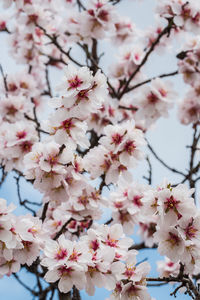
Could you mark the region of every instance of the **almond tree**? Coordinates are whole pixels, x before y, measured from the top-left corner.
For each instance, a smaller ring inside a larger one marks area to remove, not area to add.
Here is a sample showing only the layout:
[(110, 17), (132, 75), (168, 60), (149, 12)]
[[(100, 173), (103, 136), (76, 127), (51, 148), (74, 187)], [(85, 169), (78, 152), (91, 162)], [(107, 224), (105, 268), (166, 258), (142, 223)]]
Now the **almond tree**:
[[(10, 172), (15, 176), (19, 206), (23, 206), (28, 214), (17, 216), (13, 213), (15, 206), (0, 198), (0, 277), (12, 275), (36, 300), (55, 299), (57, 291), (60, 300), (81, 300), (80, 290), (84, 289), (90, 295), (94, 295), (96, 286), (110, 291), (110, 300), (152, 300), (147, 287), (173, 283), (170, 295), (176, 297), (181, 290), (192, 299), (200, 299), (199, 283), (200, 273), (200, 214), (197, 203), (200, 168), (199, 156), (200, 146), (200, 37), (200, 2), (193, 0), (169, 0), (155, 1), (156, 26), (143, 30), (139, 28), (128, 18), (121, 17), (121, 0), (2, 0), (4, 13), (0, 17), (0, 30), (2, 35), (7, 35), (9, 53), (19, 66), (19, 71), (10, 73), (1, 65), (0, 146), (1, 186)], [(170, 109), (176, 106), (178, 110), (177, 119), (184, 125), (192, 126), (192, 144), (187, 146), (189, 153), (189, 165), (184, 166), (183, 171), (166, 163), (157, 153), (148, 141), (147, 136), (160, 118), (167, 117)], [(149, 77), (145, 74), (145, 67), (155, 52), (160, 54), (170, 50), (178, 62), (171, 72)], [(150, 277), (150, 263), (137, 261), (137, 253), (143, 249), (154, 249), (165, 257), (158, 265), (158, 277)], [(153, 186), (152, 177), (153, 167), (151, 163), (152, 156), (168, 170), (177, 175), (177, 182), (164, 178), (157, 187)], [(116, 50), (116, 58), (106, 70), (102, 60), (101, 45), (103, 41)], [(21, 196), (23, 180), (42, 193), (42, 200), (29, 201)], [(133, 178), (136, 166), (146, 159), (147, 165), (147, 175), (137, 181)], [(34, 288), (27, 285), (18, 273), (21, 269), (25, 269), (35, 277), (37, 283)], [(175, 77), (179, 76), (188, 89), (183, 97), (176, 86)], [(103, 224), (98, 224), (105, 209), (110, 209), (111, 217)], [(138, 244), (131, 239), (136, 227), (142, 242)], [(55, 88), (55, 70), (60, 71), (63, 77)], [(127, 10), (132, 0), (126, 0)], [(174, 45), (178, 39), (180, 45)], [(181, 95), (182, 101), (177, 101)]]

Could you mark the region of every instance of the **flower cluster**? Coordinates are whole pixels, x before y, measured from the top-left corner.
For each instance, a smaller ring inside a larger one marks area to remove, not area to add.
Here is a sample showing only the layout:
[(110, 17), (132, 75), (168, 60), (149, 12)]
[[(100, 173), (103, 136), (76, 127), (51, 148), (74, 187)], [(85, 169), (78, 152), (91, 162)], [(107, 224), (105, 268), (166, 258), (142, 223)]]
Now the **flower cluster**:
[[(109, 227), (105, 225), (96, 225), (88, 230), (86, 235), (81, 238), (79, 242), (72, 242), (65, 239), (64, 235), (61, 235), (58, 240), (47, 243), (44, 249), (44, 257), (41, 263), (49, 269), (44, 278), (49, 282), (54, 282), (59, 280), (58, 284), (59, 290), (66, 293), (71, 290), (74, 284), (78, 290), (85, 288), (88, 295), (93, 295), (95, 291), (95, 286), (100, 287), (105, 287), (109, 290), (116, 289), (120, 286), (122, 288), (117, 290), (119, 294), (147, 295), (146, 299), (150, 299), (145, 289), (145, 278), (150, 269), (148, 263), (142, 263), (136, 267), (136, 257), (137, 251), (127, 251), (132, 243), (131, 238), (125, 238), (123, 232), (122, 227), (118, 224)], [(126, 284), (123, 283), (125, 280)]]
[(186, 1), (188, 0), (182, 0), (178, 1), (174, 0), (164, 0), (161, 4), (160, 0), (157, 9), (158, 13), (163, 17), (168, 18), (173, 18), (173, 21), (175, 25), (187, 31), (192, 31), (198, 33), (199, 33), (200, 25), (200, 16), (199, 9), (200, 7), (198, 2), (194, 0)]
[(66, 171), (67, 164), (73, 161), (73, 154), (72, 149), (66, 147), (62, 149), (59, 144), (58, 144), (53, 141), (43, 143), (35, 143), (33, 148), (31, 152), (25, 156), (24, 161), (26, 166), (26, 170), (25, 174), (27, 179), (35, 179), (34, 183), (35, 187), (44, 192), (45, 191), (51, 188), (51, 189), (59, 187)]
[(54, 136), (55, 141), (62, 145), (63, 144), (67, 144), (71, 142), (71, 146), (76, 150), (77, 143), (80, 147), (89, 148), (89, 142), (86, 136), (87, 126), (86, 120), (89, 114), (94, 113), (99, 109), (106, 98), (106, 86), (105, 76), (99, 72), (97, 72), (94, 77), (87, 67), (77, 69), (71, 65), (66, 68), (66, 77), (64, 77), (63, 83), (58, 88), (63, 95), (59, 98), (53, 98), (51, 102), (53, 107), (58, 108), (45, 125), (48, 132)]
[(123, 227), (124, 232), (127, 234), (133, 234), (134, 230), (134, 225), (142, 221), (142, 217), (143, 213), (144, 205), (143, 201), (144, 193), (148, 188), (148, 187), (132, 181), (130, 185), (123, 181), (122, 180), (118, 185), (117, 189), (111, 193), (109, 198), (110, 206), (112, 210), (112, 218), (114, 223), (120, 223)]
[(195, 205), (194, 200), (191, 196), (195, 189), (188, 189), (185, 185), (181, 184), (173, 188), (172, 188), (170, 184), (164, 184), (155, 191), (147, 192), (143, 199), (146, 207), (146, 215), (157, 215), (157, 220), (156, 231), (154, 234), (154, 242), (158, 243), (158, 250), (161, 255), (165, 255), (173, 262), (180, 262), (185, 265), (185, 272), (191, 273), (199, 271), (199, 253), (200, 241), (198, 235), (200, 228), (199, 223), (200, 217)]
[(13, 170), (11, 169), (16, 169), (23, 172), (24, 166), (23, 160), (25, 155), (30, 152), (34, 143), (38, 141), (38, 137), (36, 129), (32, 122), (26, 121), (19, 121), (14, 123), (3, 122), (0, 129), (0, 139), (1, 143), (0, 150), (0, 156), (1, 164), (6, 167), (4, 168), (8, 171)]
[(6, 204), (6, 200), (0, 198), (0, 276), (6, 275), (9, 276), (13, 273), (20, 271), (20, 266), (25, 264), (29, 266), (36, 260), (40, 253), (40, 250), (47, 237), (45, 233), (42, 229), (42, 222), (38, 218), (27, 215), (17, 217), (11, 213), (16, 208), (12, 204), (8, 206)]
[(105, 135), (99, 141), (99, 146), (96, 147), (90, 150), (84, 158), (84, 166), (85, 170), (89, 172), (93, 179), (105, 174), (105, 180), (106, 184), (112, 183), (116, 183), (121, 176), (125, 178), (130, 181), (132, 177), (130, 171), (129, 173), (128, 168), (132, 168), (136, 166), (137, 161), (143, 159), (143, 152), (141, 151), (141, 147), (146, 144), (141, 130), (135, 128), (134, 121), (127, 121), (120, 125), (109, 125), (105, 127), (104, 131)]
[[(42, 193), (41, 206), (38, 211), (28, 207), (39, 203), (21, 199), (19, 184), (17, 188), (19, 203), (34, 214), (17, 216), (13, 214), (13, 205), (7, 206), (5, 199), (0, 199), (0, 277), (14, 273), (25, 267), (37, 275), (39, 292), (32, 291), (34, 296), (44, 292), (46, 297), (53, 298), (56, 289), (63, 293), (85, 289), (89, 295), (94, 295), (96, 286), (112, 291), (109, 300), (152, 300), (147, 290), (146, 279), (151, 267), (147, 262), (137, 263), (137, 250), (144, 247), (157, 248), (159, 253), (165, 256), (165, 261), (158, 262), (158, 270), (162, 277), (178, 276), (180, 281), (185, 277), (186, 292), (191, 295), (187, 285), (193, 290), (192, 276), (200, 275), (200, 213), (193, 200), (194, 188), (190, 189), (184, 184), (171, 185), (165, 182), (155, 189), (151, 185), (151, 163), (148, 157), (149, 169), (148, 186), (134, 181), (132, 172), (145, 155), (145, 135), (161, 117), (168, 117), (168, 112), (176, 102), (177, 95), (171, 82), (164, 78), (177, 75), (190, 87), (178, 108), (178, 117), (182, 124), (193, 124), (194, 132), (190, 168), (183, 173), (169, 167), (149, 148), (157, 159), (169, 169), (183, 176), (182, 183), (189, 182), (191, 188), (199, 181), (199, 163), (195, 164), (195, 155), (199, 149), (200, 91), (199, 77), (200, 43), (199, 36), (190, 38), (191, 33), (200, 33), (200, 3), (196, 0), (168, 0), (158, 1), (156, 9), (157, 19), (154, 26), (140, 31), (130, 19), (122, 17), (118, 12), (117, 0), (92, 0), (86, 1), (64, 0), (2, 0), (3, 6), (8, 8), (8, 14), (0, 16), (0, 34), (8, 35), (9, 52), (16, 62), (23, 65), (22, 71), (7, 75), (7, 70), (0, 66), (1, 79), (0, 86), (0, 166), (2, 170), (1, 186), (10, 170), (24, 178)], [(180, 52), (174, 51), (178, 61), (178, 71), (149, 76), (145, 74), (146, 63), (154, 52), (160, 55), (168, 51), (174, 43), (174, 38), (180, 38)], [(102, 69), (101, 40), (111, 43), (108, 71)], [(137, 227), (142, 243), (134, 245), (132, 239), (126, 236), (134, 233)], [(102, 225), (97, 224), (106, 208), (110, 211), (110, 219)], [(51, 70), (64, 72), (63, 79), (52, 77)], [(48, 287), (43, 290), (42, 277), (47, 281)], [(116, 47), (123, 44), (115, 59)], [(187, 34), (186, 43), (182, 41), (183, 34)], [(85, 53), (77, 58), (78, 51)]]
[(200, 70), (199, 61), (200, 52), (199, 50), (200, 42), (198, 38), (195, 38), (188, 40), (186, 45), (187, 51), (182, 52), (183, 56), (180, 55), (180, 59), (178, 64), (180, 73), (183, 74), (183, 78), (185, 82), (190, 85), (190, 88), (186, 95), (186, 96), (179, 106), (179, 118), (181, 122), (186, 125), (190, 123), (194, 123), (199, 121), (200, 117), (200, 95), (199, 74)]

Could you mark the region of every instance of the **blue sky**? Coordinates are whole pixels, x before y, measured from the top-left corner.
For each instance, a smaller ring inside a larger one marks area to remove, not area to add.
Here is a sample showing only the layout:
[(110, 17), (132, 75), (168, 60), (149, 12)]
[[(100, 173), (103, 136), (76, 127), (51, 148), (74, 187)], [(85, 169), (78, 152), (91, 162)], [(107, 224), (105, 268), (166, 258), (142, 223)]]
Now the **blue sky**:
[[(180, 125), (176, 117), (177, 112), (174, 109), (170, 114), (170, 119), (162, 119), (157, 122), (155, 129), (148, 132), (148, 138), (158, 153), (168, 164), (177, 168), (183, 170), (187, 167), (186, 163), (188, 160), (188, 151), (184, 146), (191, 143), (191, 127)], [(123, 15), (127, 15), (132, 18), (135, 23), (141, 28), (145, 28), (153, 23), (153, 18), (152, 10), (155, 1), (151, 0), (142, 1), (124, 0), (120, 6)], [(27, 300), (31, 300), (33, 296), (17, 283), (15, 279), (11, 276), (10, 278), (5, 278), (0, 280), (0, 300), (19, 300), (23, 299)], [(147, 74), (151, 77), (155, 75), (176, 70), (176, 61), (168, 52), (164, 56), (152, 55), (146, 69)], [(0, 46), (0, 61), (6, 73), (14, 72), (18, 69), (8, 55), (8, 50), (6, 46), (7, 35), (3, 33), (0, 37), (1, 48)], [(163, 179), (167, 177), (173, 182), (178, 182), (179, 178), (165, 169), (152, 157), (151, 158), (153, 165), (153, 185), (159, 184)], [(12, 176), (9, 176), (5, 183), (0, 191), (0, 197), (8, 200), (6, 201), (16, 203), (16, 186)], [(138, 257), (138, 262), (147, 257), (152, 266), (151, 276), (156, 276), (156, 260), (162, 259), (155, 250), (143, 250)], [(169, 295), (173, 290), (173, 286), (166, 286), (159, 288), (150, 288), (150, 294), (158, 300), (167, 300), (171, 298)], [(31, 200), (40, 199), (41, 195), (28, 184), (23, 184), (23, 188), (22, 192), (23, 198), (27, 197)], [(83, 292), (83, 300), (101, 300), (107, 297), (110, 293), (101, 289), (97, 289), (95, 296), (91, 297)], [(134, 172), (134, 179), (141, 181), (142, 176), (146, 174), (146, 164), (144, 161)], [(105, 42), (102, 47), (108, 54), (103, 59), (103, 63), (107, 66), (114, 50), (109, 48)], [(180, 98), (183, 94), (183, 84), (180, 76), (173, 79), (175, 85), (180, 93)], [(51, 80), (55, 86), (63, 74), (56, 72), (51, 72)], [(28, 285), (33, 285), (33, 277), (23, 271), (21, 275)], [(190, 299), (189, 297), (179, 293), (176, 300), (181, 300)], [(17, 209), (16, 213), (19, 215), (24, 213), (24, 209)]]

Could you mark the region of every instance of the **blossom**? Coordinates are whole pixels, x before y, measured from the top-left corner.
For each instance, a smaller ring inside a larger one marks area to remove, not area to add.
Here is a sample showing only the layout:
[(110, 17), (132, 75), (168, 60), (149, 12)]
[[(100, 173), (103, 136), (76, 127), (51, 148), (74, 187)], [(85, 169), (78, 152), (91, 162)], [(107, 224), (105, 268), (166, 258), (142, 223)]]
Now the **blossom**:
[(35, 126), (29, 121), (18, 121), (20, 122), (12, 123), (4, 122), (0, 130), (1, 147), (0, 148), (0, 158), (2, 163), (6, 168), (8, 170), (15, 168), (18, 170), (22, 170), (24, 168), (23, 163), (23, 159), (25, 155), (31, 151), (33, 145), (38, 139), (38, 137)]
[(88, 7), (86, 11), (82, 13), (83, 22), (81, 22), (82, 27), (81, 30), (81, 34), (84, 36), (88, 36), (92, 38), (96, 38), (100, 39), (104, 38), (107, 32), (111, 32), (114, 31), (115, 27), (114, 28), (114, 23), (117, 17), (114, 7), (105, 0), (91, 0), (93, 1), (89, 1), (89, 3)]
[(35, 144), (31, 152), (25, 156), (24, 161), (26, 165), (26, 169), (25, 173), (27, 178), (32, 179), (36, 179), (34, 185), (40, 190), (44, 191), (49, 188), (56, 188), (60, 186), (63, 179), (63, 177), (66, 173), (66, 168), (67, 164), (73, 162), (73, 154), (72, 149), (64, 147), (65, 148), (61, 149), (59, 144), (58, 144), (53, 141), (42, 143), (40, 142)]
[(173, 107), (174, 98), (177, 94), (172, 90), (172, 86), (170, 82), (163, 82), (161, 79), (157, 78), (153, 80), (152, 80), (150, 86), (143, 87), (142, 93), (139, 98), (138, 96), (138, 100), (136, 103), (139, 109), (137, 111), (135, 116), (136, 120), (141, 119), (145, 121), (147, 127), (156, 121), (160, 116), (167, 117), (168, 115), (168, 110)]
[(161, 278), (162, 277), (177, 276), (179, 274), (180, 266), (179, 262), (175, 263), (168, 258), (166, 256), (164, 261), (158, 261), (157, 264), (157, 269), (160, 274)]
[(161, 228), (154, 234), (154, 240), (159, 243), (158, 246), (158, 250), (161, 255), (165, 255), (174, 262), (175, 262), (179, 261), (180, 257), (183, 257), (183, 255), (185, 247), (184, 240), (181, 236), (177, 229), (173, 227), (168, 227), (163, 224)]
[(181, 123), (185, 125), (187, 125), (191, 123), (194, 123), (198, 121), (200, 116), (200, 98), (196, 96), (194, 92), (190, 92), (187, 94), (187, 98), (184, 99), (179, 105), (178, 117), (179, 117)]
[[(128, 121), (121, 126), (117, 125), (110, 125), (106, 126), (104, 130), (105, 134), (99, 141), (100, 145), (90, 150), (88, 154), (84, 158), (84, 166), (86, 170), (90, 172), (93, 178), (105, 173), (106, 176), (105, 179), (107, 185), (111, 182), (117, 182), (120, 175), (130, 181), (132, 175), (128, 171), (128, 166), (133, 167), (136, 165), (137, 161), (143, 159), (143, 154), (139, 147), (145, 145), (142, 132), (134, 127), (134, 123)], [(95, 159), (99, 155), (96, 153), (101, 153), (101, 156), (99, 156), (99, 161)]]

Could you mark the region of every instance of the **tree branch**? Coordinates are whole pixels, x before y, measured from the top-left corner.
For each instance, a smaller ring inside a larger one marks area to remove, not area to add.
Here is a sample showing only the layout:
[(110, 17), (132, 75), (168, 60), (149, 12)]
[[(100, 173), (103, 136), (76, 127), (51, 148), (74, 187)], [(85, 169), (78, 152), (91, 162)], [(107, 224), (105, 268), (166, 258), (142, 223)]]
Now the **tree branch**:
[(35, 25), (40, 28), (42, 31), (43, 29), (44, 34), (51, 40), (52, 44), (54, 44), (60, 51), (62, 53), (68, 57), (71, 61), (80, 67), (83, 67), (83, 65), (74, 59), (70, 54), (71, 48), (67, 51), (67, 52), (63, 50), (62, 46), (57, 42), (57, 37), (55, 36), (51, 36), (51, 35), (47, 33), (46, 29), (37, 24)]
[(128, 80), (127, 80), (125, 85), (123, 89), (119, 95), (118, 97), (120, 100), (122, 96), (128, 91), (129, 85), (132, 80), (140, 70), (145, 63), (147, 62), (148, 58), (150, 55), (154, 50), (157, 44), (159, 44), (160, 41), (163, 36), (167, 34), (168, 36), (170, 33), (171, 29), (173, 25), (173, 19), (169, 19), (168, 22), (168, 24), (158, 36), (155, 41), (154, 41), (144, 57), (142, 61), (131, 75)]
[(146, 80), (135, 85), (129, 88), (127, 88), (127, 92), (129, 92), (135, 89), (136, 89), (141, 86), (151, 82), (151, 81), (156, 79), (157, 78), (162, 78), (174, 76), (180, 74), (178, 71), (179, 70), (169, 73), (159, 75)]
[(185, 177), (186, 175), (182, 172), (178, 170), (167, 165), (156, 153), (152, 147), (148, 142), (147, 140), (148, 146), (148, 147), (156, 159), (165, 167), (169, 170), (173, 172), (181, 175)]
[(5, 91), (6, 93), (6, 97), (7, 95), (8, 90), (7, 81), (7, 77), (4, 73), (2, 65), (0, 63), (0, 72), (2, 76), (4, 84)]
[(20, 187), (19, 180), (20, 182), (20, 175), (17, 177), (14, 176), (14, 177), (16, 181), (17, 189), (17, 193), (19, 201), (19, 204), (23, 206), (28, 210), (31, 212), (32, 212), (33, 215), (36, 216), (36, 212), (31, 208), (27, 206), (27, 204), (36, 205), (41, 205), (35, 202), (32, 202), (26, 199), (22, 200), (21, 196)]

